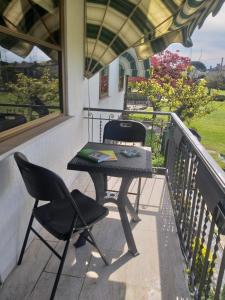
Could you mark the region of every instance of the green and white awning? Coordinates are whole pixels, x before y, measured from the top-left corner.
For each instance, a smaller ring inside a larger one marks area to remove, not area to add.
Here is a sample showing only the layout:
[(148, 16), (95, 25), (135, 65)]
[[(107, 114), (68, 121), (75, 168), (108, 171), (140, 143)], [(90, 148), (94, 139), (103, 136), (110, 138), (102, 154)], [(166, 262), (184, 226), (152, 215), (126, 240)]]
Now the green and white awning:
[(166, 47), (172, 43), (181, 43), (187, 47), (192, 46), (191, 35), (196, 27), (201, 27), (207, 16), (212, 12), (214, 16), (218, 12), (225, 0), (86, 0), (86, 32), (85, 51), (86, 55), (85, 68), (85, 76), (88, 78), (92, 76), (105, 66), (111, 62), (130, 48), (134, 47), (139, 60), (143, 60), (158, 52), (163, 51)]
[(132, 77), (140, 77), (149, 78), (150, 76), (150, 61), (149, 59), (143, 60), (141, 61), (137, 59), (137, 56), (134, 49), (132, 49), (132, 48), (128, 50), (120, 56), (119, 63), (120, 69), (122, 69), (123, 74)]
[[(202, 26), (206, 17), (211, 13), (214, 15), (218, 12), (225, 0), (85, 0), (85, 22), (86, 26), (85, 45), (85, 76), (89, 78), (131, 48), (134, 47), (139, 60), (144, 60), (156, 53), (163, 51), (170, 43), (178, 42), (188, 47), (192, 45), (191, 36), (195, 28)], [(60, 49), (59, 18), (59, 6), (60, 0), (0, 0), (0, 25), (14, 31), (24, 33), (55, 46), (51, 49)], [(0, 39), (0, 45), (22, 57), (26, 57), (32, 49), (32, 45), (21, 40), (17, 39), (1, 34)], [(42, 46), (40, 48), (51, 57), (55, 57), (48, 47)]]

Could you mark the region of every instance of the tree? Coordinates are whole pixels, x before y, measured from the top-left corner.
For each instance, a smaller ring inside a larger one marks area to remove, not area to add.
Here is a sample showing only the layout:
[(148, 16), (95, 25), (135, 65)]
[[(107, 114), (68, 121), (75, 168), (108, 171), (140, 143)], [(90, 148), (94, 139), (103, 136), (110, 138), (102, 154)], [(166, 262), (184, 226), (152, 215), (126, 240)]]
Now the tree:
[(153, 76), (148, 80), (147, 80), (133, 84), (133, 88), (138, 92), (149, 97), (153, 107), (153, 110), (159, 110), (164, 106), (168, 107), (170, 111), (175, 111), (183, 121), (189, 122), (192, 117), (200, 117), (205, 115), (212, 111), (210, 103), (214, 99), (214, 95), (207, 95), (206, 81), (203, 79), (196, 81), (192, 80), (189, 76), (189, 72), (191, 71), (190, 60), (189, 58), (180, 56), (176, 53), (172, 53), (169, 51), (165, 51), (165, 53), (152, 58)]
[(164, 97), (163, 85), (159, 83), (156, 79), (150, 79), (148, 80), (140, 81), (132, 84), (133, 89), (137, 91), (139, 93), (148, 97), (152, 105), (154, 111), (159, 111), (165, 103), (163, 103), (163, 95)]
[(33, 99), (38, 98), (44, 103), (48, 105), (58, 103), (58, 79), (54, 79), (50, 78), (50, 73), (48, 68), (44, 68), (43, 72), (40, 78), (29, 77), (21, 73), (16, 74), (17, 79), (16, 83), (12, 83), (7, 84), (9, 91), (17, 97), (17, 104), (24, 104), (33, 105)]
[(191, 62), (190, 58), (179, 55), (178, 52), (174, 53), (173, 53), (168, 50), (166, 50), (166, 51), (152, 57), (151, 60), (151, 65), (153, 70), (152, 74), (152, 78), (156, 80), (160, 83), (162, 84), (166, 82), (172, 84), (172, 85), (176, 84), (176, 80), (181, 77), (184, 72), (187, 73), (191, 68)]
[(165, 83), (163, 87), (164, 91), (164, 97), (166, 100), (166, 104), (169, 108), (170, 111), (175, 111), (180, 118), (188, 123), (192, 118), (196, 117), (200, 118), (210, 113), (213, 109), (211, 103), (214, 99), (214, 96), (208, 95), (206, 86), (206, 82), (203, 78), (197, 82), (189, 82), (189, 84), (186, 83), (185, 75), (177, 80), (175, 87)]

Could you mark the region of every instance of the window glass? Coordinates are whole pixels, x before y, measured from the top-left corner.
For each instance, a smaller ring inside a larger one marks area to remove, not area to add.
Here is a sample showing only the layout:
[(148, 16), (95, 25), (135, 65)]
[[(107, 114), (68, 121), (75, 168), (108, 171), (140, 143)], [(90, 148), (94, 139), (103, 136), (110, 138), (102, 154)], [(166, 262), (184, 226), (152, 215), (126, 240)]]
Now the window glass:
[[(61, 51), (54, 50), (55, 45), (60, 45), (60, 34), (58, 1), (54, 0), (0, 0), (0, 10), (1, 14), (0, 21), (0, 25), (9, 28), (9, 34), (1, 32), (4, 31), (0, 27), (0, 133), (6, 130), (48, 115), (55, 112), (62, 112), (62, 100), (61, 93), (62, 89), (61, 76)], [(28, 42), (32, 36), (36, 40), (35, 45)], [(48, 42), (49, 46), (48, 48), (41, 45), (43, 41)], [(19, 33), (23, 33), (23, 39), (21, 39)]]
[(4, 26), (16, 32), (20, 32), (31, 36), (41, 40), (47, 41), (54, 44), (60, 44), (59, 35), (59, 12), (58, 1), (48, 0), (49, 1), (39, 0), (11, 0), (13, 1), (5, 0), (1, 0), (0, 9), (0, 25)]
[(119, 82), (118, 87), (119, 91), (123, 90), (124, 86), (124, 70), (120, 65), (119, 67)]
[(100, 98), (103, 97), (108, 96), (109, 88), (109, 66), (107, 66), (102, 70), (100, 72)]

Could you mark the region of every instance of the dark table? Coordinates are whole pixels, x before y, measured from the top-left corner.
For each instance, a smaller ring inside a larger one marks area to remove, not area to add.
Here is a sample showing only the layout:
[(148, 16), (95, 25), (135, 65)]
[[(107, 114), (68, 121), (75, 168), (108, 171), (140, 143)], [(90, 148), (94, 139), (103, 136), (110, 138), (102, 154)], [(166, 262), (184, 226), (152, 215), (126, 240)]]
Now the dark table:
[[(108, 161), (97, 163), (75, 156), (68, 164), (67, 168), (70, 170), (74, 170), (85, 171), (89, 173), (93, 181), (96, 192), (96, 201), (102, 204), (109, 202), (111, 202), (117, 205), (121, 220), (129, 251), (134, 255), (137, 255), (138, 253), (132, 233), (132, 232), (126, 211), (126, 208), (135, 223), (140, 220), (127, 196), (130, 184), (135, 177), (152, 177), (151, 150), (147, 147), (139, 147), (118, 145), (97, 143), (88, 142), (85, 147), (97, 150), (113, 150), (115, 153), (118, 159), (117, 161)], [(106, 194), (104, 188), (104, 176), (122, 177), (121, 185), (117, 197)], [(140, 156), (136, 157), (128, 158), (121, 154), (120, 151), (126, 148), (139, 150)]]

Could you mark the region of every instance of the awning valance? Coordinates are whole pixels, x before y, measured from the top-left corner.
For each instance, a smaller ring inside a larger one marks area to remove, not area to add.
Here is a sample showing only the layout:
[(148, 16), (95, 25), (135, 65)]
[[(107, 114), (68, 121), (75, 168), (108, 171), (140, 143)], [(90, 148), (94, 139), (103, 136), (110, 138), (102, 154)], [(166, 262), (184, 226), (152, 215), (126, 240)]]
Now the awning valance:
[(149, 59), (143, 60), (142, 61), (138, 60), (134, 49), (132, 49), (132, 48), (128, 50), (120, 56), (119, 63), (120, 68), (123, 70), (123, 74), (126, 75), (133, 77), (140, 77), (149, 78), (150, 76), (150, 61)]
[(214, 16), (218, 12), (225, 0), (86, 0), (86, 32), (85, 51), (86, 55), (85, 70), (85, 75), (88, 79), (106, 65), (122, 54), (131, 47), (135, 48), (138, 59), (143, 60), (151, 56), (156, 53), (163, 51), (166, 47), (172, 43), (181, 43), (187, 47), (192, 46), (191, 36), (195, 28), (202, 26), (207, 16), (212, 12)]

